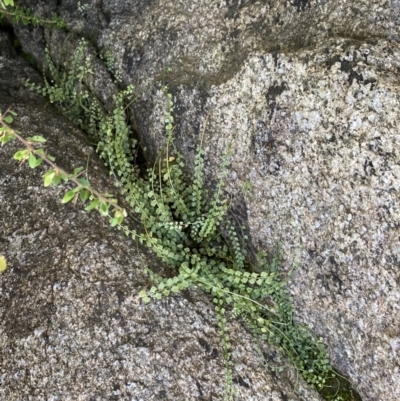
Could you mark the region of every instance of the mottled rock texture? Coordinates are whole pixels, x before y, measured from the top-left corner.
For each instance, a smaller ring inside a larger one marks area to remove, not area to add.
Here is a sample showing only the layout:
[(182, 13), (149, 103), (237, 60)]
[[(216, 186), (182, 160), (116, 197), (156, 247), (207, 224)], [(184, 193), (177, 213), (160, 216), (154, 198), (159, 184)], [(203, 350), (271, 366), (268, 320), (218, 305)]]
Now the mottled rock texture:
[[(164, 141), (162, 116), (165, 100), (160, 87), (162, 82), (168, 83), (176, 102), (176, 131), (179, 146), (190, 162), (204, 128), (204, 144), (208, 151), (208, 180), (212, 183), (229, 142), (234, 151), (227, 194), (235, 200), (240, 217), (247, 221), (255, 248), (269, 249), (280, 240), (285, 251), (286, 271), (297, 265), (289, 283), (297, 308), (297, 319), (308, 324), (316, 334), (323, 337), (335, 366), (353, 381), (365, 401), (400, 400), (400, 245), (399, 241), (400, 137), (400, 1), (345, 0), (205, 1), (201, 0), (129, 1), (118, 0), (88, 1), (85, 12), (79, 12), (73, 0), (37, 6), (42, 12), (57, 11), (70, 23), (68, 30), (52, 32), (46, 30), (14, 27), (24, 50), (33, 55), (38, 65), (43, 63), (44, 45), (48, 45), (55, 61), (73, 52), (77, 36), (83, 35), (99, 50), (112, 52), (125, 84), (138, 84), (140, 97), (133, 107), (138, 131), (150, 158)], [(114, 89), (99, 61), (92, 86), (105, 100)], [(172, 73), (165, 73), (166, 67), (172, 67)]]
[[(219, 340), (217, 323), (210, 300), (203, 293), (192, 291), (143, 306), (137, 293), (150, 284), (143, 272), (144, 265), (163, 274), (172, 274), (141, 247), (108, 225), (97, 213), (86, 214), (80, 205), (61, 205), (61, 199), (67, 188), (43, 188), (42, 177), (44, 166), (32, 171), (27, 165), (20, 166), (11, 156), (21, 147), (16, 141), (0, 148), (0, 254), (6, 255), (9, 270), (0, 277), (0, 401), (51, 401), (169, 400), (173, 401), (202, 400), (222, 400), (225, 386), (225, 364)], [(42, 98), (21, 87), (21, 80), (29, 77), (32, 81), (41, 78), (11, 48), (7, 35), (0, 33), (0, 108), (4, 111), (10, 104), (18, 114), (15, 125), (25, 137), (40, 134), (47, 138), (47, 149), (61, 167), (69, 171), (88, 162), (89, 180), (103, 192), (114, 192), (107, 171), (84, 135)], [(231, 329), (233, 342), (234, 380), (238, 399), (280, 401), (295, 391), (294, 399), (300, 401), (319, 400), (318, 396), (302, 383), (297, 386), (295, 373), (291, 368), (275, 377), (264, 368), (259, 352), (273, 356), (275, 351), (263, 346), (258, 350), (249, 334), (238, 322), (232, 322)]]

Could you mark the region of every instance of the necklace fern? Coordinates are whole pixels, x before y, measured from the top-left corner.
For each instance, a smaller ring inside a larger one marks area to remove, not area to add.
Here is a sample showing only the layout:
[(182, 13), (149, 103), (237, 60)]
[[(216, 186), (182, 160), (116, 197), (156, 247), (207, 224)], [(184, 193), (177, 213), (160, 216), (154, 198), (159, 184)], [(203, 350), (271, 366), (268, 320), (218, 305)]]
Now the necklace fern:
[(160, 299), (190, 287), (197, 287), (211, 295), (214, 305), (226, 363), (227, 389), (225, 396), (227, 400), (234, 399), (232, 349), (227, 322), (231, 318), (241, 318), (256, 338), (261, 339), (275, 346), (293, 363), (299, 374), (327, 400), (342, 401), (360, 400), (359, 396), (351, 387), (331, 366), (321, 339), (317, 341), (308, 328), (296, 324), (293, 320), (293, 306), (283, 278), (279, 271), (282, 256), (279, 248), (270, 262), (263, 254), (259, 254), (257, 261), (251, 261), (247, 254), (245, 243), (247, 237), (230, 216), (228, 202), (221, 196), (229, 165), (230, 152), (223, 157), (216, 190), (212, 192), (204, 186), (204, 151), (201, 145), (196, 150), (193, 179), (189, 180), (185, 174), (185, 166), (182, 155), (174, 149), (173, 124), (173, 101), (165, 86), (167, 108), (165, 117), (166, 147), (159, 154), (154, 166), (141, 175), (133, 166), (133, 154), (136, 143), (132, 138), (130, 128), (126, 121), (125, 104), (130, 101), (133, 87), (129, 87), (114, 97), (114, 110), (107, 112), (84, 84), (85, 75), (92, 74), (90, 57), (85, 56), (85, 44), (82, 40), (78, 47), (69, 72), (58, 69), (46, 51), (49, 71), (53, 78), (50, 82), (45, 78), (45, 87), (26, 83), (31, 89), (49, 97), (51, 102), (58, 104), (66, 115), (86, 130), (97, 145), (97, 151), (109, 168), (121, 193), (130, 207), (130, 215), (140, 221), (142, 230), (136, 231), (114, 219), (115, 225), (127, 235), (145, 244), (164, 262), (176, 271), (175, 277), (164, 278), (146, 269), (154, 285), (150, 289), (142, 290), (139, 295), (144, 302)]
[(18, 6), (14, 0), (0, 0), (0, 20), (4, 17), (10, 18), (15, 22), (21, 21), (24, 25), (41, 26), (48, 28), (62, 28), (66, 26), (66, 22), (56, 15), (54, 15), (50, 18), (45, 18), (32, 15), (30, 9), (20, 8), (22, 7)]

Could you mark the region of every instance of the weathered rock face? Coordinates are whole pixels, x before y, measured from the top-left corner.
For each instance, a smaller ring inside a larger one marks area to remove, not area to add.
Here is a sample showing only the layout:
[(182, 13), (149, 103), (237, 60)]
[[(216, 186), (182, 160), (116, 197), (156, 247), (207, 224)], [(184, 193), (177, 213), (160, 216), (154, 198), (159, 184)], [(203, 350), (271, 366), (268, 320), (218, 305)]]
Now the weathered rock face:
[[(16, 31), (26, 52), (34, 55), (41, 66), (44, 59), (44, 46), (48, 45), (55, 60), (62, 60), (72, 55), (78, 37), (84, 36), (101, 51), (111, 51), (125, 84), (140, 83), (140, 88), (143, 92), (142, 102), (137, 102), (135, 107), (137, 123), (144, 143), (153, 156), (159, 147), (157, 134), (163, 134), (159, 108), (164, 106), (163, 96), (154, 92), (156, 81), (168, 82), (173, 93), (179, 93), (177, 87), (182, 86), (193, 94), (189, 99), (178, 97), (182, 109), (177, 112), (178, 132), (182, 131), (185, 138), (198, 135), (199, 125), (204, 118), (204, 105), (212, 85), (218, 86), (233, 79), (249, 57), (255, 54), (270, 54), (277, 64), (280, 55), (296, 54), (304, 49), (315, 49), (318, 45), (323, 52), (325, 48), (324, 43), (332, 37), (343, 38), (353, 42), (400, 38), (399, 20), (400, 6), (396, 0), (374, 2), (359, 0), (351, 2), (344, 0), (304, 0), (256, 1), (250, 0), (214, 1), (145, 1), (103, 0), (100, 5), (93, 1), (86, 2), (84, 10), (79, 9), (75, 0), (67, 0), (57, 7), (55, 2), (36, 5), (38, 13), (58, 13), (70, 23), (67, 32), (18, 27)], [(97, 93), (105, 102), (109, 97), (109, 85), (98, 67), (97, 72)], [(21, 0), (20, 4), (32, 7), (31, 0)], [(167, 77), (165, 71), (169, 66), (174, 70)], [(187, 115), (181, 120), (184, 110)]]
[[(161, 302), (144, 305), (139, 301), (138, 292), (150, 283), (143, 273), (143, 265), (160, 272), (159, 262), (142, 248), (108, 225), (99, 215), (85, 213), (79, 205), (62, 205), (60, 201), (66, 188), (43, 188), (41, 175), (46, 169), (30, 170), (26, 165), (20, 167), (11, 157), (20, 146), (15, 141), (0, 149), (0, 253), (8, 258), (8, 271), (0, 277), (0, 399), (10, 401), (37, 400), (198, 400), (222, 400), (225, 386), (225, 364), (220, 346), (217, 324), (210, 301), (204, 294), (194, 291), (168, 298)], [(10, 104), (18, 113), (15, 125), (25, 137), (40, 133), (49, 140), (46, 144), (49, 154), (55, 156), (58, 165), (68, 171), (89, 161), (89, 180), (103, 192), (114, 192), (108, 173), (83, 134), (72, 125), (43, 99), (20, 86), (22, 78), (39, 79), (35, 72), (21, 59), (16, 56), (5, 34), (0, 33), (0, 108), (4, 111)], [(296, 374), (291, 369), (274, 378), (265, 368), (251, 337), (238, 322), (231, 325), (234, 350), (234, 379), (239, 399), (280, 401), (295, 389)], [(301, 383), (294, 399), (299, 401), (320, 400), (316, 394)], [(264, 346), (260, 351), (269, 352)]]
[[(245, 198), (248, 222), (254, 245), (264, 250), (281, 240), (286, 256), (286, 270), (298, 265), (289, 284), (297, 306), (297, 317), (324, 338), (335, 366), (353, 381), (365, 401), (400, 399), (400, 249), (399, 240), (400, 138), (399, 133), (400, 1), (297, 0), (293, 1), (199, 1), (104, 1), (100, 4), (90, 3), (84, 12), (79, 12), (74, 1), (65, 1), (57, 8), (43, 7), (47, 11), (56, 11), (71, 23), (67, 31), (52, 32), (19, 27), (14, 28), (25, 50), (42, 63), (44, 44), (49, 46), (53, 57), (58, 60), (65, 56), (65, 43), (75, 44), (77, 32), (89, 39), (100, 49), (112, 51), (125, 84), (139, 83), (141, 97), (134, 107), (138, 131), (151, 156), (163, 141), (163, 118), (164, 96), (160, 88), (160, 81), (168, 83), (176, 102), (176, 131), (181, 149), (190, 160), (207, 116), (204, 140), (208, 153), (208, 178), (215, 178), (222, 155), (230, 142), (233, 150), (231, 177), (226, 188), (231, 197)], [(106, 80), (99, 64), (94, 86), (100, 95), (113, 92), (112, 84)], [(166, 67), (172, 67), (173, 71), (165, 75)]]
[(276, 65), (271, 55), (251, 56), (233, 81), (212, 89), (205, 108), (210, 111), (209, 121), (210, 155), (221, 153), (228, 142), (232, 142), (233, 154), (231, 192), (236, 191), (248, 181), (253, 187), (246, 195), (251, 232), (259, 247), (281, 240), (286, 251), (288, 266), (300, 263), (289, 284), (297, 304), (298, 317), (323, 336), (329, 347), (334, 364), (349, 375), (367, 400), (381, 400), (400, 397), (399, 355), (400, 347), (400, 281), (399, 214), (400, 162), (399, 87), (394, 76), (400, 62), (400, 46), (396, 43), (346, 45), (345, 41), (332, 41), (322, 50), (302, 53), (296, 56), (280, 55)]

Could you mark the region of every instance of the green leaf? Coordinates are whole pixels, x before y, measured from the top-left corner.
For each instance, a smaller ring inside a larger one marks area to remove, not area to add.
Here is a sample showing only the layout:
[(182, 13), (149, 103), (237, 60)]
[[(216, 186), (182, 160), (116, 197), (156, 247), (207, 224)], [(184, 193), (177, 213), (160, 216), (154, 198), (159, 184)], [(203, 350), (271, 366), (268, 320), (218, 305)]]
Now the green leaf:
[(13, 134), (7, 133), (5, 134), (0, 138), (0, 142), (3, 144), (5, 144), (14, 139), (15, 139), (15, 136)]
[(38, 158), (36, 163), (35, 167), (37, 167), (42, 164), (43, 160), (42, 158)]
[(86, 189), (81, 189), (80, 192), (80, 198), (82, 202), (84, 202), (89, 198), (90, 192)]
[(9, 115), (5, 117), (4, 120), (6, 123), (11, 124), (13, 121), (13, 117)]
[(108, 216), (109, 206), (107, 203), (103, 202), (101, 202), (100, 205), (99, 211), (102, 216)]
[(78, 181), (81, 185), (85, 187), (89, 187), (90, 185), (89, 181), (85, 179), (81, 179), (83, 178), (79, 179), (78, 180)]
[(97, 208), (99, 203), (99, 198), (98, 200), (97, 198), (93, 200), (85, 209), (86, 211), (90, 211)]
[(44, 181), (44, 186), (47, 187), (51, 185), (53, 181), (55, 174), (56, 174), (54, 170), (51, 170), (49, 171), (43, 175)]
[(84, 168), (82, 167), (77, 167), (77, 169), (76, 167), (71, 175), (74, 176), (78, 175)]
[(23, 150), (20, 150), (15, 153), (13, 157), (16, 160), (21, 161), (26, 159), (29, 152), (28, 148)]
[(32, 142), (45, 143), (47, 141), (44, 137), (37, 135), (34, 136), (26, 138), (26, 140)]
[(55, 186), (59, 185), (61, 181), (61, 177), (60, 174), (56, 174), (53, 179), (53, 185)]
[(74, 190), (69, 190), (64, 196), (61, 202), (63, 203), (67, 203), (73, 199), (76, 193), (76, 191)]
[(28, 161), (30, 168), (34, 169), (35, 168), (39, 166), (42, 163), (43, 159), (39, 158), (38, 160), (32, 152), (29, 156), (29, 160)]
[(110, 219), (110, 226), (113, 227), (114, 227), (120, 224), (120, 218), (118, 217), (112, 217), (114, 218)]
[(63, 172), (59, 172), (59, 175), (60, 179), (61, 179), (66, 182), (68, 181), (68, 176), (67, 174)]

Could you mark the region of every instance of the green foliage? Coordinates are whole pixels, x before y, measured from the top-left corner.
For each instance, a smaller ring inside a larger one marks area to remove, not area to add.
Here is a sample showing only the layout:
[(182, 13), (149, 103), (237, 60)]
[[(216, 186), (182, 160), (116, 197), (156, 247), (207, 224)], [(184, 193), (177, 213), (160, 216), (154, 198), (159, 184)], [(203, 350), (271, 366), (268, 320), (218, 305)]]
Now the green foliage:
[(14, 7), (14, 0), (0, 0), (0, 9), (4, 9), (8, 6)]
[[(75, 168), (71, 174), (58, 167), (54, 162), (55, 158), (48, 154), (42, 146), (47, 140), (38, 134), (32, 137), (24, 138), (15, 130), (8, 125), (12, 123), (16, 113), (11, 110), (7, 110), (3, 115), (0, 109), (0, 144), (3, 145), (14, 139), (18, 139), (25, 147), (14, 154), (13, 158), (22, 164), (27, 161), (30, 168), (35, 169), (44, 162), (52, 168), (42, 175), (45, 187), (52, 186), (56, 186), (63, 182), (71, 182), (76, 186), (67, 192), (62, 199), (61, 203), (67, 203), (71, 201), (75, 203), (80, 199), (84, 203), (90, 202), (85, 210), (89, 211), (95, 209), (104, 217), (109, 217), (111, 226), (115, 226), (122, 223), (123, 219), (127, 216), (126, 211), (117, 205), (117, 200), (110, 194), (101, 194), (91, 186), (88, 180), (80, 176), (83, 171), (83, 167)], [(110, 210), (114, 212), (110, 216)]]
[(33, 15), (29, 8), (25, 9), (20, 7), (12, 0), (0, 0), (0, 19), (7, 16), (7, 17), (11, 18), (13, 22), (22, 22), (24, 25), (41, 26), (48, 28), (62, 28), (66, 26), (66, 22), (55, 14), (53, 14), (51, 18), (46, 18), (40, 17)]
[[(89, 134), (92, 140), (97, 143), (97, 149), (106, 164), (111, 168), (114, 164), (114, 158), (118, 158), (119, 169), (115, 171), (116, 175), (120, 176), (132, 169), (132, 154), (137, 142), (132, 137), (131, 129), (126, 120), (125, 104), (131, 100), (133, 88), (132, 84), (118, 94), (114, 97), (114, 107), (111, 112), (107, 112), (99, 101), (86, 85), (85, 81), (93, 74), (91, 56), (86, 52), (87, 46), (86, 42), (82, 38), (79, 42), (71, 64), (67, 70), (58, 68), (51, 58), (47, 47), (45, 51), (48, 71), (44, 71), (44, 86), (34, 84), (26, 80), (25, 85), (32, 90), (49, 98), (50, 102), (55, 104), (73, 122)], [(49, 81), (47, 74), (51, 77)]]
[(243, 193), (248, 194), (252, 194), (253, 190), (253, 186), (249, 180), (244, 180), (242, 184), (242, 189)]
[[(216, 187), (213, 191), (204, 187), (204, 151), (200, 143), (195, 156), (193, 180), (187, 178), (182, 155), (174, 147), (173, 99), (164, 86), (167, 107), (165, 116), (166, 146), (159, 154), (152, 168), (142, 175), (133, 166), (133, 154), (136, 143), (132, 138), (125, 111), (126, 103), (130, 101), (133, 88), (129, 87), (114, 97), (114, 108), (108, 113), (85, 85), (85, 80), (92, 72), (90, 59), (85, 53), (85, 43), (81, 41), (69, 70), (57, 68), (46, 51), (50, 80), (45, 76), (44, 87), (27, 83), (30, 88), (46, 96), (62, 110), (65, 115), (85, 129), (96, 143), (98, 152), (110, 170), (120, 191), (130, 208), (130, 212), (141, 224), (142, 228), (139, 232), (121, 223), (125, 215), (123, 210), (117, 208), (111, 223), (129, 236), (148, 246), (160, 259), (176, 271), (175, 277), (164, 278), (146, 269), (154, 284), (150, 289), (141, 291), (139, 295), (144, 302), (161, 299), (190, 287), (197, 287), (210, 294), (215, 310), (226, 363), (227, 400), (234, 398), (231, 342), (228, 323), (229, 318), (240, 318), (249, 328), (255, 337), (276, 346), (296, 368), (299, 374), (327, 400), (357, 400), (350, 388), (351, 398), (345, 396), (340, 376), (332, 369), (322, 339), (316, 339), (307, 327), (296, 324), (293, 319), (293, 305), (279, 269), (283, 257), (279, 248), (271, 261), (260, 253), (256, 261), (251, 261), (247, 254), (245, 230), (230, 216), (228, 203), (222, 195), (229, 164), (230, 151), (223, 157)], [(54, 167), (43, 176), (46, 187), (66, 179), (73, 179), (77, 186), (66, 193), (62, 202), (76, 201), (78, 197), (91, 201), (86, 210), (97, 209), (103, 215), (108, 216), (108, 206), (116, 207), (113, 200), (94, 192), (87, 181), (79, 178), (80, 168), (68, 175)], [(33, 169), (43, 160), (47, 161), (44, 150), (33, 148), (33, 144), (40, 146), (44, 138), (34, 137), (28, 141), (28, 145), (14, 156), (22, 162), (26, 160)], [(0, 120), (6, 129), (1, 132), (3, 144), (18, 135), (7, 128), (9, 115), (3, 115)], [(271, 368), (281, 370), (281, 366)], [(333, 382), (341, 383), (334, 387)]]
[(107, 71), (110, 73), (114, 80), (116, 82), (120, 84), (122, 83), (122, 77), (120, 71), (115, 69), (115, 59), (111, 51), (107, 49), (104, 53), (99, 55), (100, 59), (104, 60), (106, 67)]
[(86, 10), (88, 6), (86, 5), (88, 4), (82, 4), (79, 0), (77, 3), (77, 8), (79, 12), (79, 13), (83, 14)]
[(94, 72), (91, 69), (91, 60), (89, 56), (85, 56), (85, 43), (82, 39), (78, 44), (73, 61), (68, 72), (60, 69), (56, 66), (50, 56), (48, 48), (45, 48), (45, 51), (48, 73), (51, 77), (50, 81), (46, 78), (46, 73), (44, 70), (44, 86), (32, 84), (27, 79), (25, 83), (31, 90), (48, 97), (51, 103), (55, 103), (69, 119), (77, 122), (80, 126), (85, 125), (89, 125), (90, 115), (90, 109), (97, 106), (98, 101), (94, 107), (90, 103), (91, 98), (89, 90), (84, 86), (83, 78)]

